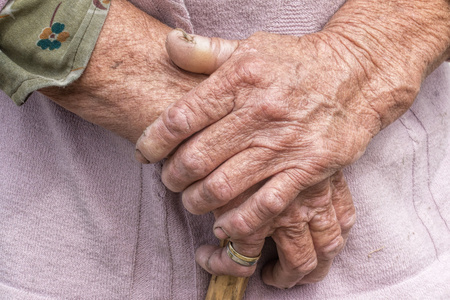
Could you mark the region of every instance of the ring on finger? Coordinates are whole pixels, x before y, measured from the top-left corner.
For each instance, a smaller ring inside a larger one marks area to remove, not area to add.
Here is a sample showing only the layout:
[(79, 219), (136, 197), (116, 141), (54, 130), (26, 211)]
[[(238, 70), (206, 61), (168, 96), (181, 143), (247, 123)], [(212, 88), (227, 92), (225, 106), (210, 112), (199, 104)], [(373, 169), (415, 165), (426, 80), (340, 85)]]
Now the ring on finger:
[(239, 253), (233, 248), (232, 243), (231, 241), (228, 241), (227, 246), (227, 253), (228, 255), (232, 260), (240, 265), (248, 267), (255, 265), (261, 256), (261, 254), (260, 254), (256, 257), (250, 257), (243, 255)]

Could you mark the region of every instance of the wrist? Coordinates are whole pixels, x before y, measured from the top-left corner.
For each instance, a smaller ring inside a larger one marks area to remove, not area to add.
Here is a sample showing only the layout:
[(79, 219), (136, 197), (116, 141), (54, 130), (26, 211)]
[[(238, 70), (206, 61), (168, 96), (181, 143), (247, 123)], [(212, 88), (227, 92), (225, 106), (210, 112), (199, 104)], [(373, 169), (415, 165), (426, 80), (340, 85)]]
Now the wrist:
[(123, 0), (119, 0), (111, 2), (111, 8), (89, 62), (81, 77), (76, 81), (64, 88), (50, 87), (39, 91), (63, 107), (88, 121), (101, 126), (135, 143), (145, 128), (154, 121), (167, 106), (181, 97), (205, 78), (201, 75), (189, 74), (181, 71), (171, 64), (164, 45), (167, 34), (171, 29), (133, 6), (130, 2)]
[(445, 0), (421, 1), (402, 0), (392, 1), (379, 1), (349, 0), (327, 24), (322, 33), (329, 36), (338, 44), (337, 51), (350, 52), (365, 71), (370, 89), (370, 95), (366, 98), (370, 105), (380, 116), (381, 128), (386, 127), (407, 110), (413, 102), (423, 80), (429, 74), (440, 64), (448, 58), (450, 53), (450, 3)]

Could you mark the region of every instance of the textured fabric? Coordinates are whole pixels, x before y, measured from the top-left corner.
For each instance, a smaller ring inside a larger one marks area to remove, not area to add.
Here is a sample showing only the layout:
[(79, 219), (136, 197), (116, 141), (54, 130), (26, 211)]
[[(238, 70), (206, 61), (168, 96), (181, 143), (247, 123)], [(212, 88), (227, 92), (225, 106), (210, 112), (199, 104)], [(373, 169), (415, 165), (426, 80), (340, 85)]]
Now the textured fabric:
[(7, 4), (8, 0), (0, 0), (0, 10), (2, 10), (6, 4)]
[[(63, 110), (41, 95), (34, 93), (27, 104), (18, 108), (0, 91), (0, 299), (204, 299), (210, 276), (194, 263), (194, 251), (200, 244), (217, 242), (211, 231), (212, 215), (194, 216), (183, 210), (179, 196), (165, 189), (160, 180), (161, 164), (142, 166), (133, 161), (134, 145)], [(450, 65), (444, 64), (427, 78), (413, 106), (398, 120), (378, 134), (370, 144), (364, 156), (345, 171), (357, 210), (358, 218), (344, 250), (337, 258), (329, 274), (323, 282), (282, 291), (262, 284), (259, 269), (250, 280), (245, 299), (450, 299), (450, 206), (448, 201), (450, 169)], [(196, 33), (229, 37), (245, 37), (258, 30), (272, 30), (279, 33), (302, 34), (320, 29), (343, 1), (275, 1), (240, 1), (232, 13), (218, 1), (201, 0), (171, 1), (135, 0), (139, 7), (172, 26), (178, 26), (182, 19)], [(259, 266), (276, 256), (274, 245), (269, 239)]]
[(82, 73), (88, 61), (106, 16), (110, 0), (63, 1), (59, 0), (28, 0), (26, 1), (9, 1), (0, 13), (0, 88), (19, 105), (23, 104), (30, 93), (40, 88), (48, 86), (64, 86), (77, 79)]

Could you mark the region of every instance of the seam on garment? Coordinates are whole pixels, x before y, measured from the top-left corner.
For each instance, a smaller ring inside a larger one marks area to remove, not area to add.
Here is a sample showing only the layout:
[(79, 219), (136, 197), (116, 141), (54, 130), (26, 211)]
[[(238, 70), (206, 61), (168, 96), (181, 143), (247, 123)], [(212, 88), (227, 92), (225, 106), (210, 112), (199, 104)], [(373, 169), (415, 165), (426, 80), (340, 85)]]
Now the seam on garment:
[[(190, 239), (191, 246), (194, 251), (194, 255), (193, 255), (195, 258), (195, 248), (193, 231), (192, 220), (187, 210), (183, 209), (184, 216), (186, 221), (187, 228)], [(193, 273), (194, 281), (195, 285), (194, 289), (195, 288), (197, 299), (200, 299), (200, 294), (201, 294), (200, 290), (200, 286), (199, 279), (197, 275), (197, 271), (199, 267), (197, 263), (194, 262)]]
[(428, 191), (431, 197), (432, 201), (437, 209), (440, 218), (441, 218), (445, 225), (448, 231), (450, 232), (450, 229), (448, 224), (443, 216), (442, 216), (440, 208), (436, 201), (433, 192), (432, 194), (430, 179), (430, 165), (429, 144), (429, 135), (424, 125), (413, 110), (411, 108), (410, 111), (414, 117), (415, 117), (417, 122), (424, 131), (425, 132), (426, 140), (426, 144), (427, 164), (427, 185)]
[[(80, 42), (77, 47), (71, 63), (70, 66), (70, 70), (66, 77), (67, 78), (74, 68), (75, 61), (77, 56), (79, 52), (79, 49), (80, 47), (83, 42), (84, 38), (92, 24), (92, 21), (96, 13), (99, 9), (96, 7), (95, 7), (90, 17), (90, 19), (87, 26), (85, 31), (82, 36)], [(91, 8), (90, 6), (88, 9), (88, 13)], [(84, 67), (86, 67), (85, 65)], [(99, 33), (100, 35), (100, 32)], [(98, 39), (98, 36), (97, 37)]]
[(131, 282), (130, 286), (129, 299), (133, 298), (135, 286), (137, 269), (137, 255), (139, 247), (139, 243), (141, 234), (141, 216), (142, 212), (143, 194), (143, 182), (144, 178), (143, 173), (143, 165), (140, 165), (139, 173), (140, 181), (140, 187), (138, 199), (139, 203), (138, 204), (138, 212), (137, 231), (137, 235), (135, 243), (135, 250), (133, 254), (132, 267), (132, 275)]
[(410, 131), (406, 125), (403, 120), (403, 118), (398, 119), (402, 125), (405, 129), (412, 144), (413, 157), (412, 164), (411, 173), (412, 171), (412, 197), (413, 207), (415, 211), (417, 217), (426, 231), (433, 245), (435, 253), (435, 257), (438, 261), (439, 259), (439, 255), (438, 250), (435, 243), (430, 231), (428, 227), (420, 216), (417, 210), (416, 201), (416, 193), (414, 189), (416, 181), (415, 174), (416, 161), (417, 157), (415, 146), (414, 147), (415, 142), (410, 133)]
[[(164, 233), (166, 237), (166, 242), (168, 246), (169, 261), (170, 265), (169, 288), (169, 294), (167, 299), (174, 299), (173, 295), (174, 293), (173, 289), (174, 283), (174, 277), (175, 275), (173, 253), (169, 235), (170, 236), (168, 219), (169, 215), (167, 203), (162, 195), (162, 193), (158, 193), (158, 194), (162, 199), (159, 200), (162, 201), (164, 209), (164, 225), (165, 231)], [(162, 162), (161, 162), (157, 164), (158, 172), (158, 178), (161, 178)], [(165, 189), (164, 185), (162, 189)], [(164, 190), (164, 195), (166, 194)]]

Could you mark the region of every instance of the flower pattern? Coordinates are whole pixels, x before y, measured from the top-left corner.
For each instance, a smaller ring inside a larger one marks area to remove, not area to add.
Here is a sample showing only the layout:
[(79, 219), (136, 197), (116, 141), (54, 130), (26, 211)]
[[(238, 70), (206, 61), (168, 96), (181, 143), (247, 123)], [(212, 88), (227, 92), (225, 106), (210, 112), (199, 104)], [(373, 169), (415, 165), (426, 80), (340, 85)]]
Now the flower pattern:
[(39, 39), (37, 43), (37, 46), (44, 50), (48, 49), (51, 50), (59, 49), (61, 47), (62, 43), (66, 41), (70, 36), (69, 32), (64, 31), (65, 27), (64, 23), (53, 22), (55, 18), (57, 11), (62, 3), (63, 2), (59, 3), (54, 12), (52, 18), (50, 22), (50, 26), (43, 29), (39, 36)]
[(43, 29), (39, 37), (41, 39), (37, 42), (37, 46), (41, 47), (43, 50), (47, 49), (52, 50), (60, 48), (62, 43), (65, 42), (70, 35), (68, 32), (64, 31), (65, 25), (61, 23), (54, 23), (51, 27), (47, 27)]

